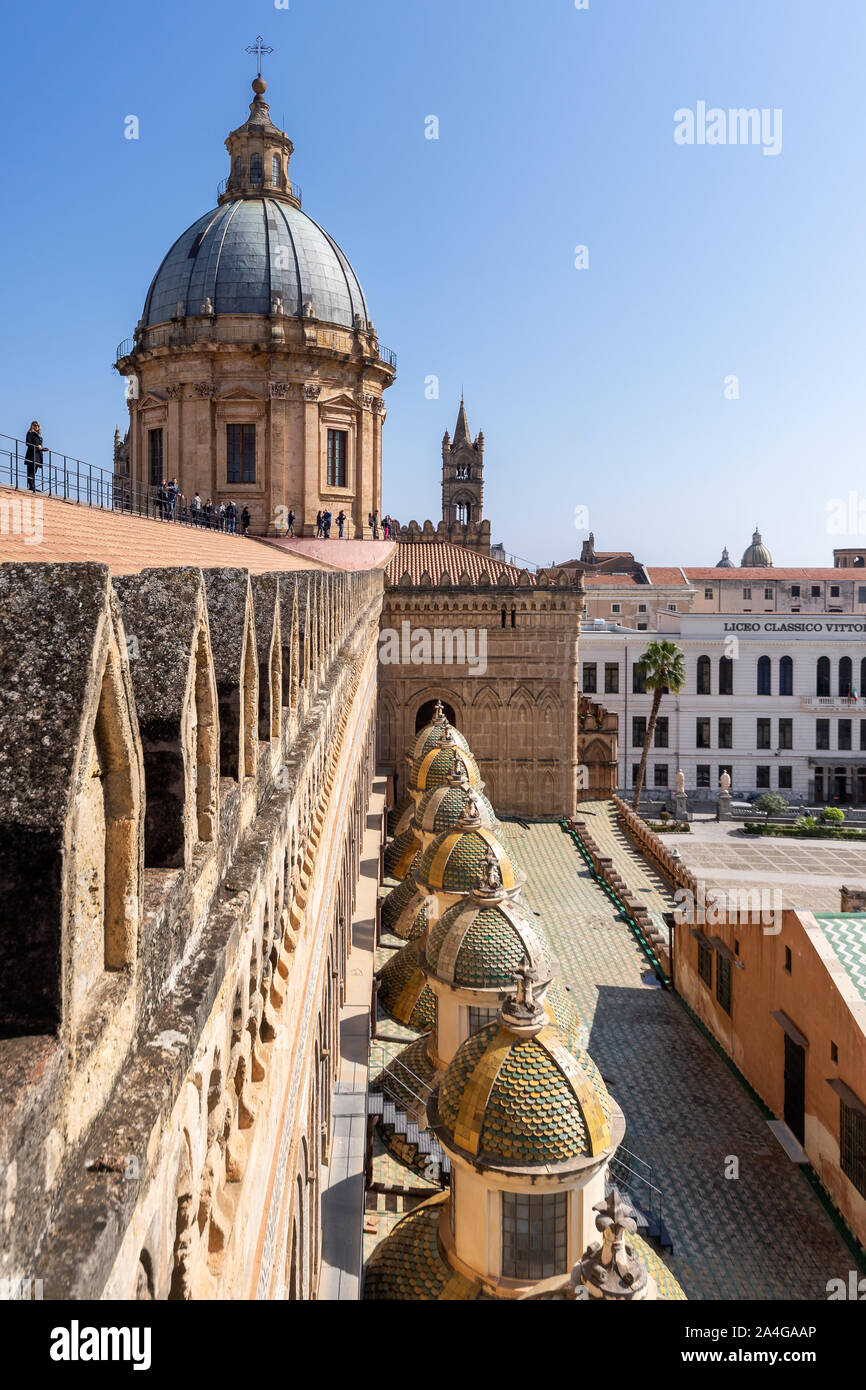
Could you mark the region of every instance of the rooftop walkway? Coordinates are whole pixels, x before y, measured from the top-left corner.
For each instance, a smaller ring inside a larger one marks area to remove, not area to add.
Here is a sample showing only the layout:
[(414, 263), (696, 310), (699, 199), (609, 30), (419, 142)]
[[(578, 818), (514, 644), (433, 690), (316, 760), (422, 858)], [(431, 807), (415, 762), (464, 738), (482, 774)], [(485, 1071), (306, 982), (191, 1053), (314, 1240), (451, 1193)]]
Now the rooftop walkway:
[[(690, 1299), (826, 1299), (829, 1278), (846, 1277), (854, 1259), (815, 1193), (771, 1133), (765, 1117), (741, 1083), (670, 993), (661, 989), (631, 931), (594, 879), (573, 841), (556, 824), (503, 823), (503, 833), (529, 877), (521, 899), (538, 917), (558, 953), (563, 980), (570, 988), (589, 1035), (588, 1047), (628, 1121), (624, 1145), (651, 1166), (664, 1198), (664, 1218), (674, 1241), (674, 1255), (664, 1257)], [(728, 1156), (739, 1160), (739, 1178), (724, 1178)], [(631, 887), (638, 888), (629, 864), (621, 869)]]
[[(577, 816), (585, 819), (587, 828), (602, 854), (611, 857), (616, 868), (632, 893), (639, 895), (651, 913), (670, 912), (674, 906), (673, 895), (665, 880), (632, 843), (620, 826), (612, 803), (608, 801), (588, 801), (578, 805)], [(677, 845), (685, 837), (677, 837)]]
[(321, 569), (325, 567), (312, 555), (273, 547), (259, 540), (96, 508), (46, 495), (0, 487), (0, 562), (63, 562), (84, 561), (105, 563), (116, 576), (158, 566), (239, 567), (258, 573), (279, 570)]

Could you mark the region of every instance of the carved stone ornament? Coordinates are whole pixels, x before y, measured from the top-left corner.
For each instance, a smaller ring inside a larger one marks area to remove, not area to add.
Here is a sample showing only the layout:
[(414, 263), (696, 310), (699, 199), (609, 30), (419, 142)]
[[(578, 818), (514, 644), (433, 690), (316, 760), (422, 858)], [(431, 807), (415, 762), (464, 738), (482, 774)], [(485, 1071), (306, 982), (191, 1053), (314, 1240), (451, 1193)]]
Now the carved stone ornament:
[(165, 393), (168, 400), (180, 400), (183, 396), (183, 384), (177, 384), (173, 385), (165, 386)]
[(572, 1275), (572, 1286), (576, 1289), (582, 1284), (594, 1297), (612, 1301), (642, 1299), (650, 1293), (647, 1272), (627, 1239), (637, 1231), (637, 1224), (633, 1210), (621, 1196), (616, 1187), (612, 1187), (606, 1199), (592, 1209), (597, 1213), (596, 1226), (603, 1239), (590, 1245)]
[(289, 399), (291, 392), (291, 387), (289, 383), (283, 382), (269, 382), (269, 394), (272, 399)]
[(216, 394), (216, 388), (214, 384), (210, 382), (196, 382), (194, 385), (195, 394), (200, 398), (213, 398)]
[(311, 383), (305, 383), (303, 389), (305, 400), (312, 402), (317, 401), (321, 393), (321, 386)]
[(374, 402), (377, 398), (371, 393), (364, 393), (361, 397), (361, 404), (364, 409), (371, 410), (374, 408)]

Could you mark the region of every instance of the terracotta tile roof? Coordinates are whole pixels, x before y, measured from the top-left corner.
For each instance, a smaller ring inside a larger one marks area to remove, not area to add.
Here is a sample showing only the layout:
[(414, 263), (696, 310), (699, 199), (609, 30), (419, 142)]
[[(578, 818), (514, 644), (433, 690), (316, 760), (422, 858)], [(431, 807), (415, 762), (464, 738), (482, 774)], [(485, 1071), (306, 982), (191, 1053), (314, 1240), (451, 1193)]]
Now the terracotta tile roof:
[(335, 536), (327, 541), (311, 537), (289, 539), (272, 537), (262, 538), (265, 543), (286, 553), (297, 555), (307, 567), (312, 559), (320, 565), (342, 571), (357, 571), (384, 568), (395, 549), (396, 543), (392, 541), (354, 540), (340, 540)]
[(620, 588), (624, 586), (634, 586), (645, 590), (649, 587), (639, 574), (615, 574), (610, 572), (601, 574), (585, 572), (583, 576), (584, 587), (588, 589), (595, 587), (614, 588)]
[[(415, 585), (420, 582), (422, 574), (427, 573), (434, 584), (438, 584), (443, 573), (447, 571), (454, 585), (465, 570), (473, 584), (477, 583), (485, 570), (493, 583), (516, 584), (522, 571), (517, 567), (489, 557), (481, 556), (466, 548), (449, 542), (420, 542), (416, 543), (399, 543), (387, 566), (387, 579), (390, 584), (398, 584), (404, 572), (408, 570)], [(530, 583), (535, 585), (535, 576), (529, 574)]]
[[(256, 573), (278, 570), (324, 569), (315, 558), (278, 551), (259, 540), (226, 535), (202, 529), (116, 513), (37, 494), (35, 501), (42, 504), (41, 539), (37, 544), (30, 539), (36, 534), (34, 513), (12, 510), (28, 500), (28, 494), (0, 487), (0, 562), (56, 562), (89, 561), (107, 564), (112, 574), (136, 573), (154, 566), (241, 567)], [(21, 518), (21, 525), (15, 526), (15, 517)]]
[(663, 585), (671, 585), (684, 586), (687, 582), (683, 569), (675, 566), (659, 567), (648, 567), (646, 571), (650, 578), (651, 584), (658, 586)]

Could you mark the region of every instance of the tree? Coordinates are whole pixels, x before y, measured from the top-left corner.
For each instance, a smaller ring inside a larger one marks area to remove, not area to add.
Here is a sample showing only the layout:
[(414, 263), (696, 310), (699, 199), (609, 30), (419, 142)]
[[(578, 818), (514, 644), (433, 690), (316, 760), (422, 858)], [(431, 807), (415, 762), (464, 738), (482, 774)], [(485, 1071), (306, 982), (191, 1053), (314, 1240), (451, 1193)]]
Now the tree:
[(644, 689), (653, 692), (653, 700), (645, 737), (643, 750), (633, 795), (633, 809), (637, 812), (645, 778), (649, 750), (653, 740), (655, 728), (663, 694), (669, 691), (678, 694), (685, 684), (685, 668), (683, 654), (674, 643), (667, 641), (652, 641), (638, 663), (643, 676)]
[(770, 792), (762, 794), (755, 803), (755, 810), (770, 815), (783, 815), (788, 809), (788, 803), (785, 797), (779, 794)]

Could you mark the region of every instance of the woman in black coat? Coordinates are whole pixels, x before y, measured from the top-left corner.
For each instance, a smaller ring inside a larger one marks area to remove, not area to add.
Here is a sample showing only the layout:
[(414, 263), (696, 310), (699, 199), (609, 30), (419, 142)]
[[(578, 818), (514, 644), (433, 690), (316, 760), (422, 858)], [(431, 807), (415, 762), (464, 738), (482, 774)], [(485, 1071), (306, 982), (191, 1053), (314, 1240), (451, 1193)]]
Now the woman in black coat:
[(33, 420), (26, 436), (26, 451), (25, 460), (27, 472), (27, 485), (28, 489), (35, 492), (35, 478), (36, 468), (41, 469), (43, 448), (41, 426), (38, 421)]

